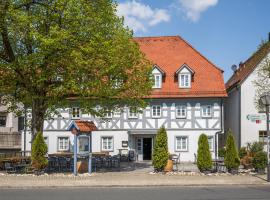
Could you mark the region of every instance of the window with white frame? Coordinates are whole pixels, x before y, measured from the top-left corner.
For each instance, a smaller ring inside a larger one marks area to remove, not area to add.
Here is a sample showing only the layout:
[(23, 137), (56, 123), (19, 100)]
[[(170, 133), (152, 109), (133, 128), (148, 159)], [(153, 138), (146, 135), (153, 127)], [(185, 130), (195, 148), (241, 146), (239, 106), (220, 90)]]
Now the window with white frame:
[(161, 106), (159, 105), (153, 105), (152, 108), (152, 116), (153, 118), (157, 118), (161, 117)]
[(186, 136), (176, 136), (175, 139), (175, 151), (188, 151), (188, 137)]
[(190, 88), (191, 86), (191, 75), (188, 73), (180, 73), (179, 76), (179, 87), (182, 88)]
[(154, 74), (154, 84), (153, 88), (161, 88), (162, 82), (162, 75), (160, 74)]
[(107, 111), (105, 114), (105, 118), (112, 118), (113, 116), (113, 112), (111, 111)]
[(128, 117), (131, 118), (138, 118), (138, 109), (135, 107), (130, 107), (129, 110), (128, 115), (129, 113)]
[(113, 137), (111, 136), (104, 136), (106, 137), (102, 137), (101, 140), (101, 150), (104, 151), (113, 151)]
[(71, 115), (73, 119), (79, 119), (81, 116), (81, 111), (79, 107), (73, 107), (72, 110)]
[(58, 137), (58, 151), (68, 151), (69, 149), (69, 137)]
[(214, 137), (213, 136), (209, 136), (208, 138), (209, 150), (212, 151), (214, 150)]
[(212, 115), (212, 106), (210, 105), (205, 105), (207, 106), (203, 106), (202, 109), (202, 117), (211, 117)]
[(186, 118), (187, 112), (186, 106), (182, 105), (178, 106), (176, 108), (176, 118)]

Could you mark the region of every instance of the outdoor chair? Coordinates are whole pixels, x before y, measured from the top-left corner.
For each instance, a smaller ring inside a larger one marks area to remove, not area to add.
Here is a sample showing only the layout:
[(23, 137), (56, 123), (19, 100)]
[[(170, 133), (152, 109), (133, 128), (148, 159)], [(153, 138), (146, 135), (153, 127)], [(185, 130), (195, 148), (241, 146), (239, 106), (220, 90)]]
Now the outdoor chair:
[(173, 164), (176, 168), (177, 172), (178, 170), (178, 164), (180, 164), (180, 152), (178, 155), (174, 155), (172, 156)]
[(10, 162), (5, 162), (4, 166), (5, 164), (5, 169), (7, 173), (16, 173), (16, 168), (12, 166)]
[(104, 167), (110, 168), (112, 165), (112, 160), (111, 156), (105, 156), (103, 159)]
[(120, 156), (119, 155), (116, 155), (112, 156), (111, 160), (113, 168), (114, 167), (120, 167)]
[(67, 158), (65, 157), (60, 157), (58, 158), (59, 166), (59, 171), (62, 172), (67, 172), (68, 171), (67, 162)]

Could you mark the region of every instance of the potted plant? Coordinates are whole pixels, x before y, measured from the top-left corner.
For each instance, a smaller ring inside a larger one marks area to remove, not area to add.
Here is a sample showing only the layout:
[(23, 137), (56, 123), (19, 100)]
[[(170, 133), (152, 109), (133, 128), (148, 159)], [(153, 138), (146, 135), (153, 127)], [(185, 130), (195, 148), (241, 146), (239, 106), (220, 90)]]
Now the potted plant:
[(255, 169), (257, 173), (262, 174), (263, 174), (265, 173), (265, 169), (267, 165), (267, 154), (265, 153), (266, 152), (261, 151), (257, 152), (252, 160), (252, 164)]
[(235, 144), (234, 138), (232, 134), (231, 130), (228, 131), (228, 136), (226, 142), (226, 152), (224, 160), (225, 165), (227, 168), (229, 173), (234, 174), (238, 174), (238, 169), (240, 164), (240, 160), (238, 154)]
[(41, 132), (39, 132), (36, 136), (36, 137), (33, 143), (32, 150), (32, 154), (31, 158), (32, 162), (32, 167), (35, 169), (36, 175), (40, 175), (47, 166), (48, 165), (48, 161), (46, 157), (45, 156), (47, 153), (47, 146), (45, 142)]
[(199, 170), (204, 173), (211, 173), (212, 166), (212, 162), (211, 153), (209, 149), (208, 138), (205, 134), (201, 134), (198, 141), (197, 159), (197, 165)]
[[(163, 171), (167, 164), (168, 162), (168, 165), (170, 161), (168, 161), (169, 159), (168, 147), (167, 138), (167, 134), (165, 128), (162, 126), (159, 130), (156, 136), (156, 139), (154, 147), (153, 156), (153, 164), (155, 171)], [(172, 169), (173, 168), (169, 169), (172, 170)], [(167, 168), (166, 170), (168, 170)]]

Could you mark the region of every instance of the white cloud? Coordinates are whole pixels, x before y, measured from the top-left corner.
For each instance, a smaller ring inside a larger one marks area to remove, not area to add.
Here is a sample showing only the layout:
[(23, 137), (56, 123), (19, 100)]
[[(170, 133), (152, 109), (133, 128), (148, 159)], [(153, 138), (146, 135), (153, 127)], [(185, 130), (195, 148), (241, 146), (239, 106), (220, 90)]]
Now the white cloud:
[(193, 22), (195, 22), (199, 20), (202, 13), (208, 9), (209, 7), (213, 7), (213, 6), (217, 5), (218, 1), (219, 0), (178, 0), (178, 1), (180, 4), (181, 8), (184, 12), (187, 18)]
[(135, 32), (146, 32), (148, 28), (148, 27), (157, 25), (158, 24), (162, 22), (166, 22), (170, 21), (170, 14), (169, 16), (167, 9), (152, 8), (148, 5), (142, 3), (135, 0), (131, 0), (133, 1), (127, 1), (123, 3), (119, 3), (117, 10), (117, 15), (120, 16), (124, 16), (124, 21), (127, 26), (131, 28)]

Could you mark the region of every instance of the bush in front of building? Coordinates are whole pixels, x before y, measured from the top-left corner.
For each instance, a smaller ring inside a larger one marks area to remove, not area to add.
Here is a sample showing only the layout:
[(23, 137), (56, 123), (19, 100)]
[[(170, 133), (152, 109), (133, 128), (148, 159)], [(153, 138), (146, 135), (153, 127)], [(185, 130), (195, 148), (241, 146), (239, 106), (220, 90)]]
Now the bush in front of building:
[(239, 158), (241, 159), (245, 157), (246, 155), (247, 157), (247, 148), (245, 147), (241, 147), (239, 151)]
[(201, 172), (210, 171), (212, 168), (212, 161), (210, 149), (209, 150), (208, 138), (205, 134), (201, 134), (198, 141), (197, 159), (197, 164), (198, 168)]
[(256, 171), (260, 173), (264, 173), (264, 171), (267, 165), (267, 153), (262, 151), (260, 151), (256, 153), (252, 160), (252, 164)]
[(238, 154), (235, 144), (234, 136), (233, 135), (231, 130), (228, 131), (228, 136), (226, 142), (226, 152), (224, 160), (226, 166), (229, 172), (234, 173), (236, 171), (238, 171), (238, 168), (240, 164), (240, 160)]
[(45, 156), (47, 153), (48, 149), (41, 132), (39, 132), (36, 136), (32, 146), (32, 154), (31, 158), (32, 160), (32, 167), (36, 169), (36, 170), (40, 172), (41, 171), (48, 165), (48, 161), (46, 157)]
[(218, 157), (220, 157), (224, 158), (226, 153), (226, 150), (223, 146), (222, 148), (219, 148), (218, 151)]
[(169, 158), (168, 148), (167, 135), (166, 129), (163, 127), (161, 127), (158, 132), (156, 136), (156, 137), (153, 154), (153, 165), (155, 170), (158, 171), (163, 171), (166, 165)]

